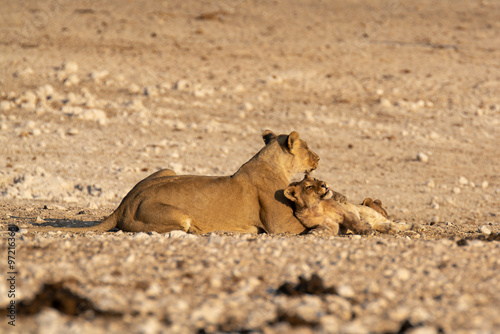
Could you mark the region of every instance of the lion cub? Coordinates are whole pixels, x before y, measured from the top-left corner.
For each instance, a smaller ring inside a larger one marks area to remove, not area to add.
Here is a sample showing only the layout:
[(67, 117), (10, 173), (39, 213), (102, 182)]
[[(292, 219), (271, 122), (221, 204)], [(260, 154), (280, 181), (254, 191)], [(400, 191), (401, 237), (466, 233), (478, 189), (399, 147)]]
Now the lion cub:
[(284, 190), (284, 195), (295, 204), (294, 214), (301, 223), (306, 227), (318, 231), (325, 230), (334, 235), (337, 235), (341, 226), (359, 234), (366, 234), (372, 231), (371, 226), (367, 223), (360, 220), (359, 216), (343, 207), (341, 201), (346, 200), (343, 196), (330, 190), (329, 185), (325, 182), (317, 180), (306, 174), (302, 181), (292, 183)]
[[(362, 233), (372, 229), (384, 233), (403, 231), (411, 229), (412, 226), (408, 224), (397, 224), (389, 220), (386, 212), (380, 200), (373, 201), (371, 198), (366, 198), (361, 205), (359, 205), (348, 202), (346, 197), (329, 189), (328, 183), (318, 180), (306, 174), (305, 178), (299, 182), (291, 183), (285, 191), (285, 196), (295, 203), (295, 215), (304, 226), (311, 228), (323, 225), (330, 230), (334, 234), (338, 234), (339, 229), (348, 229), (356, 233)], [(343, 217), (343, 220), (337, 217)], [(345, 217), (349, 217), (346, 221)]]

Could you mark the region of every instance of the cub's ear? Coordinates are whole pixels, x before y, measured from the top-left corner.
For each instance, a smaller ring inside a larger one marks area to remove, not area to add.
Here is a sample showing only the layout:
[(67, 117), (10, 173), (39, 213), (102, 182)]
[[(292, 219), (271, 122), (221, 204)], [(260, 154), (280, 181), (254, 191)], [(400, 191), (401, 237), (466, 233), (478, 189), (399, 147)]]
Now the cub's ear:
[(287, 139), (287, 141), (288, 149), (292, 152), (294, 151), (294, 147), (295, 149), (299, 143), (299, 135), (296, 131), (292, 131), (294, 132), (291, 132)]
[(365, 198), (362, 203), (362, 205), (366, 206), (370, 206), (373, 205), (374, 202), (373, 201), (371, 198)]
[(310, 180), (314, 180), (314, 179), (309, 173), (305, 173), (304, 178), (303, 180), (307, 180), (306, 179)]
[(382, 206), (382, 204), (381, 200), (377, 199), (375, 201), (374, 199), (374, 204), (379, 205), (377, 206)]
[(262, 135), (264, 141), (266, 145), (270, 143), (271, 141), (277, 137), (271, 130), (265, 130)]
[(284, 190), (284, 194), (286, 198), (287, 198), (293, 202), (296, 202), (297, 200), (296, 196), (295, 187), (291, 186), (289, 186)]

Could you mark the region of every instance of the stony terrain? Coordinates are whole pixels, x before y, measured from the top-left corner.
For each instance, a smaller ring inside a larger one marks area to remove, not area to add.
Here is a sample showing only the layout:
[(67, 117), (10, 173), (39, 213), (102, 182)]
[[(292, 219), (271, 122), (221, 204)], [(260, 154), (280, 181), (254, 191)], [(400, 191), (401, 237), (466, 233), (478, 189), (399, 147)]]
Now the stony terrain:
[[(15, 233), (16, 327), (8, 325), (9, 281), (0, 282), (0, 305), (3, 310), (0, 332), (25, 333), (190, 333), (194, 332), (337, 333), (494, 333), (500, 331), (500, 163), (500, 22), (500, 4), (495, 1), (312, 1), (112, 1), (27, 0), (3, 2), (0, 14), (0, 221), (5, 232), (11, 223), (22, 229)], [(262, 147), (261, 132), (268, 128), (280, 134), (296, 130), (322, 159), (315, 175), (356, 202), (366, 197), (381, 198), (392, 219), (418, 224), (419, 230), (393, 235), (326, 237), (274, 235), (236, 235), (225, 233), (197, 236), (174, 232), (166, 235), (116, 232), (75, 235), (67, 233), (27, 233), (26, 226), (85, 226), (95, 224), (111, 213), (134, 184), (160, 168), (172, 168), (179, 174), (230, 175)], [(8, 232), (1, 233), (1, 272), (8, 276)]]

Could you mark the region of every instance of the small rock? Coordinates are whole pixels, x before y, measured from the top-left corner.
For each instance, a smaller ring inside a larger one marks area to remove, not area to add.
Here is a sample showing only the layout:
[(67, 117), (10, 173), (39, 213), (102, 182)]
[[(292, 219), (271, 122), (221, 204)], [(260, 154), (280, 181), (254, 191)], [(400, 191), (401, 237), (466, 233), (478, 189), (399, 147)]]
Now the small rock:
[(132, 83), (128, 88), (129, 93), (134, 94), (138, 94), (142, 91), (141, 90), (140, 86), (134, 83)]
[(51, 85), (47, 84), (38, 88), (36, 92), (37, 97), (41, 100), (46, 100), (50, 98), (55, 94), (55, 90), (54, 89)]
[(402, 281), (406, 281), (410, 278), (411, 274), (410, 271), (404, 268), (401, 268), (397, 270), (395, 276), (396, 278)]
[(106, 70), (101, 70), (103, 71), (95, 71), (91, 72), (89, 76), (93, 81), (98, 82), (102, 80), (108, 76), (109, 74), (110, 73)]
[(93, 210), (94, 210), (98, 209), (98, 207), (95, 203), (95, 202), (92, 201), (88, 203), (87, 208)]
[(150, 236), (146, 233), (142, 232), (139, 232), (137, 233), (131, 238), (136, 239), (145, 239), (149, 237)]
[(144, 88), (144, 95), (150, 97), (157, 97), (159, 94), (158, 88), (153, 86), (154, 87), (150, 86)]
[(462, 185), (467, 185), (469, 181), (467, 180), (468, 179), (462, 176), (460, 176), (459, 180), (459, 184)]
[(485, 225), (481, 226), (478, 230), (478, 232), (488, 235), (490, 235), (492, 233), (490, 229), (486, 226)]
[(489, 184), (488, 181), (483, 181), (481, 185), (482, 188), (484, 189), (488, 188)]
[(406, 330), (405, 333), (410, 334), (437, 334), (442, 332), (440, 331), (434, 327), (430, 326), (425, 326), (421, 327), (417, 327)]
[(458, 194), (462, 191), (461, 190), (459, 187), (454, 187), (453, 189), (453, 193)]
[(188, 234), (184, 231), (179, 230), (175, 230), (168, 233), (168, 238), (181, 238), (186, 236)]
[(83, 120), (96, 121), (100, 124), (103, 125), (106, 123), (107, 119), (106, 113), (102, 110), (98, 109), (85, 109), (79, 116), (79, 118)]
[(67, 135), (75, 136), (75, 135), (79, 134), (79, 130), (74, 128), (72, 128), (67, 131)]
[(392, 107), (392, 104), (390, 100), (386, 98), (382, 98), (381, 100), (380, 98), (380, 105), (383, 107), (387, 108)]
[(11, 102), (7, 101), (1, 101), (0, 104), (0, 111), (9, 111), (11, 108), (12, 107)]
[(60, 206), (61, 205), (51, 204), (53, 205), (48, 205), (44, 206), (44, 209), (51, 210), (53, 210), (66, 211), (66, 207)]
[(426, 163), (429, 161), (429, 158), (425, 153), (419, 152), (416, 157), (417, 160), (421, 162)]
[(66, 61), (68, 62), (64, 62), (61, 67), (61, 70), (68, 74), (76, 73), (78, 71), (78, 67), (79, 68), (77, 63), (73, 61)]
[(338, 295), (345, 298), (352, 298), (355, 296), (355, 292), (353, 288), (349, 285), (347, 285), (343, 284), (345, 285), (340, 285), (337, 289)]
[(177, 121), (174, 126), (174, 129), (177, 131), (181, 131), (186, 129), (187, 128), (186, 124), (180, 121)]
[(435, 182), (431, 179), (429, 180), (425, 183), (425, 187), (426, 186), (432, 189), (435, 188)]
[(192, 84), (190, 81), (186, 80), (178, 80), (174, 85), (174, 89), (177, 90), (182, 91), (186, 91), (191, 90), (192, 86)]
[(64, 82), (64, 86), (72, 86), (77, 85), (81, 82), (80, 81), (79, 77), (75, 74), (71, 74), (62, 82)]

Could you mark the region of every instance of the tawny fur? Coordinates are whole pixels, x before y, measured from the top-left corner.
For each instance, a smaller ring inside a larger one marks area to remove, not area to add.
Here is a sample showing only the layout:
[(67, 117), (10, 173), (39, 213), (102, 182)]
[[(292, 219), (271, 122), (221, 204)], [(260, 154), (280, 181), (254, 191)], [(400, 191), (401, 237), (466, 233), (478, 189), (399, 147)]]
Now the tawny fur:
[[(301, 181), (291, 184), (285, 191), (285, 195), (291, 200), (295, 202), (295, 215), (306, 227), (313, 228), (322, 225), (328, 226), (333, 235), (343, 228), (349, 229), (355, 233), (364, 233), (368, 230), (367, 226), (379, 232), (388, 233), (408, 230), (412, 228), (412, 224), (396, 223), (389, 220), (380, 200), (373, 201), (369, 198), (365, 199), (362, 205), (353, 204), (346, 200), (344, 196), (331, 190), (326, 182), (315, 179), (308, 175)], [(355, 217), (355, 219), (351, 218), (345, 222), (346, 211)]]
[(294, 214), (305, 227), (315, 230), (324, 230), (333, 235), (337, 235), (341, 227), (349, 229), (355, 233), (362, 234), (367, 234), (372, 230), (370, 225), (361, 221), (359, 217), (343, 207), (344, 203), (338, 202), (333, 198), (341, 200), (345, 197), (337, 193), (332, 192), (326, 182), (317, 180), (306, 174), (303, 180), (299, 182), (291, 183), (285, 190), (285, 196), (295, 204)]
[(276, 135), (268, 130), (263, 133), (265, 146), (233, 175), (224, 177), (177, 175), (171, 170), (162, 170), (153, 174), (140, 182), (126, 195), (117, 209), (101, 223), (93, 227), (73, 228), (35, 227), (28, 230), (35, 231), (43, 231), (60, 230), (73, 232), (106, 231), (115, 227), (124, 231), (137, 232), (147, 232), (154, 231), (161, 233), (178, 230), (199, 234), (215, 231), (227, 231), (253, 233), (265, 232), (270, 233), (289, 233), (298, 234), (304, 232), (306, 228), (294, 217), (292, 207), (283, 194), (283, 189), (288, 186), (291, 176), (300, 172), (310, 172), (318, 167), (319, 156), (307, 148), (307, 143), (300, 139), (298, 132), (292, 132), (288, 135)]

